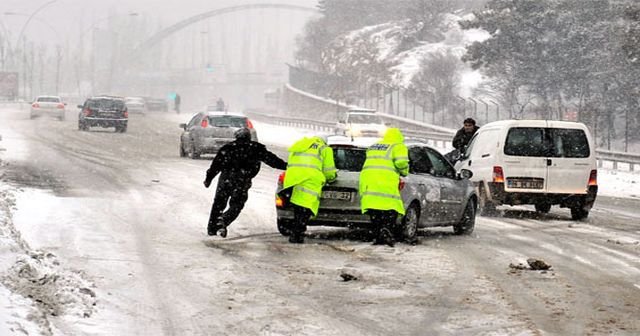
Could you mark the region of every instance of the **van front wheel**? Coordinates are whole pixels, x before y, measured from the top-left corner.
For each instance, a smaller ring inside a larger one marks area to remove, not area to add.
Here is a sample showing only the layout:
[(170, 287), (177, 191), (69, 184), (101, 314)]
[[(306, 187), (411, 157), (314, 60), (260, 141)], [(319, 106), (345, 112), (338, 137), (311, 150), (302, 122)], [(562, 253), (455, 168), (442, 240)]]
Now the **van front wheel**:
[(478, 207), (479, 209), (478, 214), (482, 216), (492, 217), (497, 215), (496, 205), (489, 200), (485, 188), (481, 185), (479, 188), (479, 196), (480, 194)]
[(535, 203), (535, 208), (536, 212), (541, 213), (547, 213), (549, 212), (551, 208), (551, 204), (547, 203), (537, 203), (536, 205)]
[(571, 216), (573, 220), (577, 220), (579, 221), (584, 220), (588, 217), (589, 213), (589, 210), (585, 209), (584, 208), (584, 207), (580, 205), (581, 206), (572, 207), (571, 210)]

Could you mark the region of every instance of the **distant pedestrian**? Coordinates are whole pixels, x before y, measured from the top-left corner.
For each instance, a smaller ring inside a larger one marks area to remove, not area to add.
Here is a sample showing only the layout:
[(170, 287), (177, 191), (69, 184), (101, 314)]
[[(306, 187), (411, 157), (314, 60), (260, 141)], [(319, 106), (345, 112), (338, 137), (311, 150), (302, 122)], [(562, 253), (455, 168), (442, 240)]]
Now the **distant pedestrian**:
[(177, 114), (181, 113), (180, 112), (180, 109), (181, 99), (180, 95), (176, 93), (174, 100), (174, 107)]
[[(287, 168), (286, 162), (281, 159), (267, 149), (263, 144), (251, 140), (250, 129), (242, 128), (234, 133), (236, 140), (221, 147), (206, 173), (204, 185), (207, 189), (216, 175), (220, 174), (214, 199), (211, 210), (207, 229), (208, 235), (212, 236), (218, 233), (224, 238), (227, 234), (227, 228), (238, 216), (242, 210), (248, 198), (248, 191), (252, 185), (251, 181), (259, 173), (261, 161), (274, 168), (283, 170)], [(223, 213), (228, 203), (229, 209)]]
[(216, 103), (216, 111), (225, 111), (226, 106), (222, 98), (219, 98)]

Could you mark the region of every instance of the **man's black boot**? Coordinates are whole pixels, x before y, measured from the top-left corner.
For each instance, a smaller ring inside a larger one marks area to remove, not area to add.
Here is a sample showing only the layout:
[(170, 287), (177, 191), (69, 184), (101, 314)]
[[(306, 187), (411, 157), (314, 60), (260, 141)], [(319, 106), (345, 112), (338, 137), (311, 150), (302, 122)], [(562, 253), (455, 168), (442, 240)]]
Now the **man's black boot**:
[(219, 218), (217, 223), (218, 229), (219, 227), (218, 233), (222, 238), (226, 238), (227, 234), (227, 229), (223, 219), (221, 218)]
[(289, 243), (299, 244), (303, 244), (304, 242), (304, 237), (303, 233), (294, 233), (292, 232), (289, 237)]

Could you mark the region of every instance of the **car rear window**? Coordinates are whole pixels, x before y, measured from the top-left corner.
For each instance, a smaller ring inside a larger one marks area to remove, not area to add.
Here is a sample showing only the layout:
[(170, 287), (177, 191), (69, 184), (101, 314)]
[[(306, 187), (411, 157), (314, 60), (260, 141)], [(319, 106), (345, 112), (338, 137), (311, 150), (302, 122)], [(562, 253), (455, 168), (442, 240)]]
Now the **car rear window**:
[(93, 109), (106, 110), (121, 110), (125, 108), (125, 106), (124, 101), (119, 100), (103, 99), (99, 99), (95, 100), (91, 100), (89, 103), (89, 107)]
[(362, 170), (366, 157), (366, 149), (362, 148), (346, 146), (331, 146), (333, 150), (334, 156), (334, 161), (335, 165), (338, 170), (342, 170), (358, 172)]
[(554, 157), (583, 158), (588, 157), (590, 153), (590, 149), (586, 135), (583, 130), (579, 129), (547, 128), (522, 128), (513, 128), (509, 130), (505, 144), (504, 151), (505, 155), (535, 157)]
[(237, 127), (235, 128), (247, 127), (247, 117), (230, 116), (226, 115), (224, 116), (208, 116), (209, 124), (214, 127)]
[(38, 97), (37, 100), (39, 102), (49, 102), (56, 103), (60, 102), (60, 99), (56, 97)]

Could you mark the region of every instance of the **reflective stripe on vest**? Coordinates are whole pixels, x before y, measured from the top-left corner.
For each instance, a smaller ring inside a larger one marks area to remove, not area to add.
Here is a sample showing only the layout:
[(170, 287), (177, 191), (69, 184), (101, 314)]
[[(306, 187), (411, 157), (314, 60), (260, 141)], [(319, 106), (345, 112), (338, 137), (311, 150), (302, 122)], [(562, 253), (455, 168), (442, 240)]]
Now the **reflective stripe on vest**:
[(320, 170), (316, 165), (308, 164), (297, 164), (295, 163), (291, 164), (291, 163), (286, 166), (288, 167), (298, 167), (309, 168), (313, 169)]
[(401, 197), (396, 195), (378, 192), (367, 191), (362, 194), (364, 196), (375, 196), (389, 198), (398, 200), (402, 200), (402, 198)]
[(317, 197), (321, 196), (316, 192), (314, 191), (299, 185), (297, 185), (293, 188), (300, 191), (306, 193), (310, 194), (316, 197)]
[(387, 166), (372, 165), (370, 166), (366, 166), (362, 168), (362, 171), (370, 169), (375, 169), (388, 170), (397, 173), (397, 170), (398, 169)]

